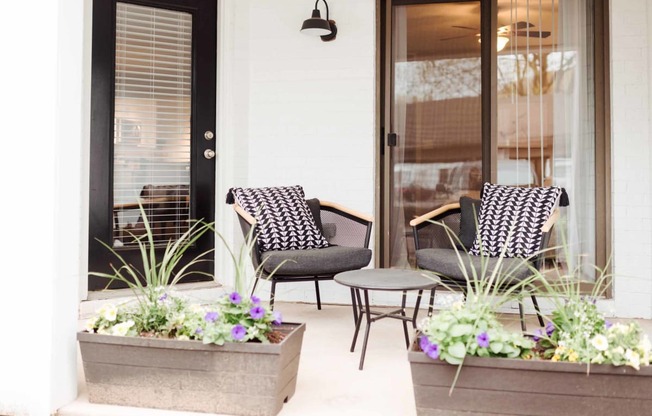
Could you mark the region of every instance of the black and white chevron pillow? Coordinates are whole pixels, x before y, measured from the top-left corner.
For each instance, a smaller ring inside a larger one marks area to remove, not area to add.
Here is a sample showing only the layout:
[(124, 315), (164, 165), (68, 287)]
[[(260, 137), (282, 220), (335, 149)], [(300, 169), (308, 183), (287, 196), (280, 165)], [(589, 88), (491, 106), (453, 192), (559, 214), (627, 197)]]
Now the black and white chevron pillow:
[(256, 233), (260, 251), (310, 249), (328, 247), (328, 243), (317, 227), (313, 216), (305, 200), (305, 195), (302, 186), (288, 186), (284, 187), (248, 188), (233, 188), (231, 191), (236, 201), (242, 208), (256, 219)]
[(478, 232), (470, 253), (474, 255), (481, 255), (493, 257), (500, 256), (505, 247), (505, 257), (529, 257), (541, 249), (542, 233), (541, 228), (548, 219), (557, 205), (562, 191), (557, 187), (544, 187), (524, 188), (484, 183), (478, 225)]

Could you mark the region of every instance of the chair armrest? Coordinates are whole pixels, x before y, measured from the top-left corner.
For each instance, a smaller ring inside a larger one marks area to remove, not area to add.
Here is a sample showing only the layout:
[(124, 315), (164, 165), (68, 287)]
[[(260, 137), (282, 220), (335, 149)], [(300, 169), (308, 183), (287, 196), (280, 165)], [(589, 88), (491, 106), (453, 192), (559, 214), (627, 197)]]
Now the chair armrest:
[(336, 203), (320, 200), (320, 216), (325, 236), (330, 244), (352, 247), (363, 247), (368, 248), (373, 222), (373, 217), (345, 207)]
[(545, 233), (548, 233), (556, 223), (560, 217), (560, 213), (558, 208), (553, 211), (553, 212), (548, 219), (543, 225), (540, 230)]
[(451, 203), (443, 206), (420, 216), (410, 221), (410, 226), (414, 227), (419, 225), (425, 222), (441, 216), (448, 213), (449, 211), (456, 210), (460, 209), (460, 203)]
[(243, 218), (247, 223), (252, 226), (256, 224), (256, 222), (255, 218), (248, 213), (240, 206), (236, 203), (233, 203), (233, 208), (239, 216)]
[(371, 223), (373, 223), (373, 217), (356, 211), (345, 207), (336, 203), (325, 201), (320, 200), (320, 207), (327, 207), (350, 215), (358, 218), (361, 220)]

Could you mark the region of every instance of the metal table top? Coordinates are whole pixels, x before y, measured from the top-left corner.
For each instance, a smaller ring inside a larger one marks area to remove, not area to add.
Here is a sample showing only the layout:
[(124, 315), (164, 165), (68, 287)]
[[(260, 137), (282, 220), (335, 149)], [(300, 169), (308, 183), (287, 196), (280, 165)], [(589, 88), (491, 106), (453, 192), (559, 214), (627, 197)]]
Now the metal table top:
[(439, 284), (439, 280), (433, 275), (428, 275), (427, 272), (422, 271), (395, 269), (360, 269), (362, 270), (348, 271), (335, 275), (334, 280), (343, 285), (359, 289), (376, 290), (397, 291), (416, 290), (431, 289)]

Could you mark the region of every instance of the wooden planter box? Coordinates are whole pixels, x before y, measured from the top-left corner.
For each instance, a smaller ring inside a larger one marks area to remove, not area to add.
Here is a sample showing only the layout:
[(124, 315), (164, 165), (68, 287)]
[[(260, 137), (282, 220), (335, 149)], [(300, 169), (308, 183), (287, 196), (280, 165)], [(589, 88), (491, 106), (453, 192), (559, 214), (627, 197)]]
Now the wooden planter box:
[(645, 367), (638, 371), (632, 368), (603, 365), (592, 365), (587, 376), (587, 366), (580, 364), (496, 358), (467, 357), (451, 397), (449, 391), (458, 367), (439, 360), (432, 360), (419, 350), (414, 344), (408, 354), (412, 376), (418, 416), (445, 415), (471, 415), (498, 414), (521, 415), (571, 415), (575, 416), (618, 415), (652, 415), (652, 367)]
[(228, 343), (223, 346), (205, 345), (200, 342), (102, 335), (82, 332), (77, 334), (80, 346), (90, 402), (95, 403), (237, 415), (276, 415), (295, 392), (300, 353), (305, 324), (287, 324), (280, 325), (280, 330), (288, 334), (280, 344), (242, 343)]

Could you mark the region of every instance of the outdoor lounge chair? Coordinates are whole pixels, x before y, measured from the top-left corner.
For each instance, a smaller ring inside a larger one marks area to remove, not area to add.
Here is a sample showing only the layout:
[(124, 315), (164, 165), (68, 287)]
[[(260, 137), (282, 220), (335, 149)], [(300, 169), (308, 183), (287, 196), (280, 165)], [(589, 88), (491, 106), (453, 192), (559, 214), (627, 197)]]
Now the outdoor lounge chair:
[[(410, 224), (413, 228), (417, 267), (434, 273), (449, 287), (457, 288), (466, 294), (467, 277), (473, 280), (474, 272), (478, 279), (490, 275), (497, 268), (503, 279), (497, 279), (502, 285), (497, 289), (505, 289), (531, 276), (543, 267), (545, 254), (544, 250), (548, 245), (552, 229), (560, 215), (558, 206), (568, 206), (568, 197), (562, 188), (519, 188), (484, 184), (482, 200), (462, 197), (459, 203), (448, 204), (412, 220)], [(545, 326), (535, 294), (530, 294), (540, 325)], [(519, 300), (519, 311), (522, 330), (526, 331), (523, 303)], [(526, 225), (523, 229), (514, 226), (513, 219), (515, 215)], [(501, 254), (505, 244), (519, 246), (514, 250), (508, 248), (506, 257)], [(482, 273), (482, 266), (486, 267), (486, 273)], [(514, 197), (515, 193), (520, 193), (521, 197)], [(529, 237), (522, 233), (533, 233)], [(465, 263), (462, 267), (460, 259)]]
[[(341, 272), (360, 269), (368, 265), (371, 259), (371, 250), (367, 248), (369, 243), (372, 225), (372, 218), (334, 203), (312, 199), (305, 200), (302, 187), (281, 187), (277, 188), (233, 188), (227, 197), (227, 203), (233, 203), (245, 238), (250, 234), (251, 227), (255, 227), (252, 235), (256, 238), (251, 255), (253, 265), (257, 272), (252, 294), (260, 279), (271, 281), (270, 308), (274, 306), (276, 286), (279, 283), (314, 281), (315, 285), (317, 307), (321, 310), (321, 301), (319, 289), (319, 281), (333, 279), (335, 275)], [(306, 240), (310, 246), (313, 240), (323, 238), (319, 247), (309, 247), (300, 249), (280, 247), (273, 242), (285, 235), (287, 240)], [(300, 226), (294, 230), (281, 229), (288, 223)], [(319, 236), (309, 235), (313, 224), (318, 231)], [(351, 289), (352, 303), (356, 314), (354, 293)], [(264, 248), (269, 245), (271, 239), (274, 250)], [(277, 221), (276, 227), (269, 221)], [(286, 196), (289, 190), (292, 196)]]

